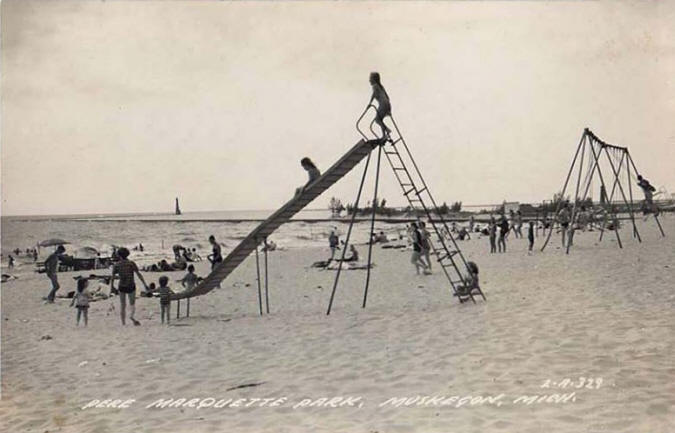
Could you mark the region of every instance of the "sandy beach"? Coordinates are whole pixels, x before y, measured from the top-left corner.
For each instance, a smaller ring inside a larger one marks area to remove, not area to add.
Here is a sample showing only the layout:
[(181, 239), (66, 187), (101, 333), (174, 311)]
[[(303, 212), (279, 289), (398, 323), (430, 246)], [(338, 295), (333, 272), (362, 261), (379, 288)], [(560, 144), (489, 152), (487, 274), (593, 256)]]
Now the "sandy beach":
[[(666, 432), (675, 431), (674, 338), (675, 217), (666, 214), (661, 218), (668, 237), (661, 239), (652, 220), (638, 223), (644, 242), (631, 239), (627, 226), (620, 231), (625, 248), (619, 249), (611, 231), (599, 245), (596, 232), (578, 233), (571, 255), (565, 255), (556, 236), (546, 252), (527, 255), (526, 239), (510, 239), (506, 254), (488, 254), (487, 238), (460, 242), (467, 258), (478, 262), (487, 302), (460, 305), (451, 295), (438, 267), (430, 276), (415, 276), (407, 251), (376, 248), (367, 309), (361, 309), (365, 271), (343, 272), (331, 316), (325, 314), (335, 273), (308, 267), (313, 261), (327, 258), (327, 247), (270, 252), (270, 314), (259, 317), (254, 255), (250, 257), (215, 292), (192, 300), (189, 318), (183, 301), (179, 320), (173, 304), (171, 327), (159, 324), (159, 300), (141, 297), (136, 304), (141, 327), (120, 326), (117, 298), (91, 303), (88, 328), (77, 328), (69, 299), (57, 299), (56, 305), (44, 305), (40, 298), (48, 292), (48, 278), (25, 269), (18, 279), (2, 285), (2, 397), (0, 415), (4, 431), (21, 432), (255, 432)], [(61, 295), (75, 288), (73, 273), (60, 273)], [(159, 273), (144, 273), (148, 281), (157, 281)], [(207, 264), (201, 263), (196, 272), (205, 276)], [(183, 272), (170, 273), (172, 284)]]

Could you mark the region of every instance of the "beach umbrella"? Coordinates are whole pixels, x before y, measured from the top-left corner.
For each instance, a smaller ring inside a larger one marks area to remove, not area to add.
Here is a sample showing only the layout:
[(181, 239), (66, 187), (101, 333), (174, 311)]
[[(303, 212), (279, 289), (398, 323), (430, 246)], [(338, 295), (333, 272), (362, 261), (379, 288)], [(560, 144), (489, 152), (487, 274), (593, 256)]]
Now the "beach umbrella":
[(94, 258), (98, 256), (99, 251), (93, 247), (89, 247), (85, 246), (77, 249), (74, 254), (75, 257), (82, 258)]
[(70, 242), (57, 238), (51, 238), (53, 239), (48, 239), (40, 242), (38, 245), (41, 247), (57, 246), (58, 245), (70, 244)]

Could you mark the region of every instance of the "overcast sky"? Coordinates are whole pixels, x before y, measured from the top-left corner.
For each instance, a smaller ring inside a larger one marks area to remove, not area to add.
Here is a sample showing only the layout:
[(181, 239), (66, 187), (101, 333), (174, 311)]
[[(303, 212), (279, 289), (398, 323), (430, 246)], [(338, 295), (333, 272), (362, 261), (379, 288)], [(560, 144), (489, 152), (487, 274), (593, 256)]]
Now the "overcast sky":
[[(317, 2), (86, 2), (2, 1), (2, 214), (56, 214), (171, 211), (177, 195), (185, 211), (272, 209), (284, 203), (307, 177), (298, 160), (309, 155), (322, 170), (332, 164), (359, 139), (353, 124), (370, 98), (369, 72), (378, 70), (392, 100), (393, 112), (437, 200), (477, 204), (510, 201), (542, 201), (560, 189), (583, 128), (587, 126), (607, 142), (629, 147), (639, 169), (655, 184), (675, 192), (675, 2), (521, 2), (397, 2), (393, 3)], [(354, 200), (361, 166), (309, 206), (325, 207), (331, 195)], [(382, 194), (392, 204), (404, 204), (392, 174), (386, 166), (380, 183)]]

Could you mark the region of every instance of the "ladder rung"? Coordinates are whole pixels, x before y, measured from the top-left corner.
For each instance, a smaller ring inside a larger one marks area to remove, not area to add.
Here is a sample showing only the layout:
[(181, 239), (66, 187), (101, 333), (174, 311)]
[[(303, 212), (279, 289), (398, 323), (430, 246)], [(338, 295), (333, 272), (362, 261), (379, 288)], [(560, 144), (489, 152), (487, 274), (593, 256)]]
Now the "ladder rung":
[(401, 142), (401, 138), (399, 138), (397, 139), (391, 143), (392, 145), (392, 146), (399, 142), (400, 140)]
[(423, 188), (417, 192), (418, 195), (425, 191), (426, 189), (427, 191), (427, 187), (425, 187)]
[(406, 196), (412, 192), (416, 191), (415, 190), (415, 188), (413, 188), (409, 190), (405, 192), (404, 193), (405, 197)]
[(383, 153), (390, 155), (398, 155), (398, 152), (390, 152), (386, 151)]
[(406, 168), (404, 167), (392, 167), (394, 171), (395, 170), (406, 170)]
[(445, 260), (447, 258), (452, 257), (458, 253), (457, 249), (452, 251), (450, 251), (449, 254), (444, 254), (443, 256), (439, 257), (437, 261), (440, 262), (443, 260)]

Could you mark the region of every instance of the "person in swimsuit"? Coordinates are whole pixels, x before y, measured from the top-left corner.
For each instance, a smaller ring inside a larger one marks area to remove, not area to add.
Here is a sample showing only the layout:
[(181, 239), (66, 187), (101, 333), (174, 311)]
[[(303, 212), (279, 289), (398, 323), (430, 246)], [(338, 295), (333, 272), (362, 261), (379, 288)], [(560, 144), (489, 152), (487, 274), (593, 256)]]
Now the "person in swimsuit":
[(80, 318), (83, 317), (84, 325), (86, 328), (88, 325), (89, 293), (87, 289), (89, 281), (87, 278), (82, 278), (77, 281), (77, 290), (71, 302), (71, 307), (75, 306), (77, 310), (76, 319), (76, 326), (79, 326)]
[(210, 235), (208, 240), (212, 247), (212, 254), (208, 255), (207, 258), (211, 264), (211, 268), (214, 269), (217, 265), (217, 264), (222, 262), (223, 260), (221, 251), (221, 247), (216, 240), (215, 235)]
[(558, 217), (558, 221), (561, 227), (561, 231), (562, 235), (561, 239), (562, 241), (562, 246), (565, 247), (566, 237), (570, 222), (570, 218), (569, 203), (566, 202), (563, 207), (559, 212), (557, 216)]
[(494, 216), (491, 216), (489, 226), (489, 233), (490, 249), (490, 253), (495, 253), (497, 252), (496, 245), (496, 237), (497, 225)]
[(420, 273), (420, 268), (422, 268), (424, 274), (428, 274), (427, 264), (421, 259), (421, 255), (423, 251), (422, 244), (422, 235), (418, 229), (417, 223), (411, 223), (411, 227), (413, 239), (413, 252), (411, 258), (411, 263), (415, 266), (417, 275), (421, 274)]
[(502, 214), (499, 224), (500, 231), (499, 238), (497, 243), (498, 247), (499, 253), (506, 252), (506, 244), (505, 240), (509, 232), (510, 226), (509, 228), (509, 223), (505, 215), (506, 214)]
[(427, 229), (426, 230), (426, 225), (424, 221), (420, 221), (419, 225), (419, 229), (421, 236), (421, 246), (422, 250), (421, 253), (421, 257), (424, 257), (426, 259), (426, 263), (429, 271), (431, 271), (432, 267), (430, 257), (431, 245), (430, 243), (431, 235)]
[(643, 212), (645, 215), (651, 212), (656, 216), (658, 216), (659, 211), (657, 206), (653, 202), (653, 192), (657, 190), (652, 186), (648, 180), (644, 178), (640, 175), (637, 176), (638, 181), (638, 185), (642, 190), (644, 194), (645, 198), (643, 206)]
[(379, 72), (371, 72), (369, 79), (373, 92), (369, 104), (370, 106), (375, 99), (378, 103), (377, 111), (375, 121), (380, 127), (382, 131), (382, 138), (389, 138), (391, 130), (384, 124), (384, 118), (391, 115), (391, 103), (388, 95), (381, 83)]
[(48, 295), (46, 299), (46, 303), (53, 303), (55, 298), (56, 293), (60, 287), (57, 277), (58, 265), (62, 257), (65, 252), (65, 248), (63, 245), (59, 245), (54, 253), (48, 256), (44, 263), (45, 268), (47, 277), (49, 278), (52, 284), (52, 289)]
[(116, 275), (119, 275), (119, 280), (118, 287), (120, 302), (120, 314), (122, 325), (126, 325), (126, 301), (128, 296), (130, 307), (130, 320), (137, 326), (141, 324), (135, 318), (135, 309), (136, 287), (134, 277), (135, 274), (141, 281), (146, 291), (150, 290), (149, 289), (135, 262), (128, 260), (129, 250), (123, 246), (116, 251), (120, 259), (113, 267), (110, 283), (111, 293), (114, 289), (113, 283)]
[(320, 172), (313, 162), (307, 157), (301, 158), (301, 165), (308, 173), (309, 178), (307, 183), (304, 186), (297, 188), (295, 194), (298, 195), (302, 193), (305, 189), (317, 179), (321, 176)]

